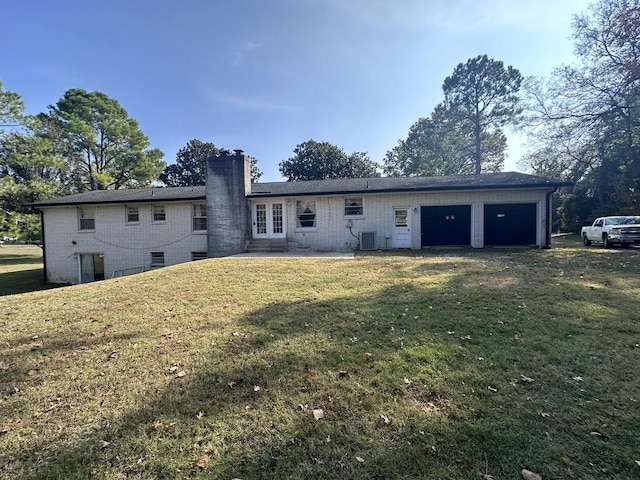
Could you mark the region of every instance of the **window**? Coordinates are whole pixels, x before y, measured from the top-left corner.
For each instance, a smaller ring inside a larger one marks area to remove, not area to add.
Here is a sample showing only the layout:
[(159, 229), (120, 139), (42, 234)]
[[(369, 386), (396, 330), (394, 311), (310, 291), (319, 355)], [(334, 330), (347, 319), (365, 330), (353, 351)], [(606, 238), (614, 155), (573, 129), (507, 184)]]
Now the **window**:
[(95, 230), (95, 211), (93, 208), (81, 207), (83, 208), (78, 208), (79, 230)]
[(153, 215), (153, 222), (164, 222), (166, 219), (166, 213), (165, 206), (163, 205), (154, 205), (152, 209)]
[(151, 261), (150, 262), (150, 266), (153, 268), (161, 267), (165, 266), (165, 259), (164, 252), (150, 252)]
[(138, 223), (139, 221), (139, 207), (137, 206), (127, 206), (126, 209), (126, 222), (129, 223)]
[(316, 227), (316, 215), (315, 200), (306, 200), (304, 201), (297, 201), (296, 210), (298, 227)]
[(194, 261), (203, 260), (208, 258), (207, 256), (207, 252), (204, 252), (200, 251), (198, 252), (191, 252), (191, 260)]
[(193, 213), (192, 220), (192, 231), (207, 231), (207, 217), (206, 204), (194, 204), (192, 209)]
[(362, 197), (357, 198), (345, 198), (345, 216), (350, 216), (363, 215), (363, 201)]

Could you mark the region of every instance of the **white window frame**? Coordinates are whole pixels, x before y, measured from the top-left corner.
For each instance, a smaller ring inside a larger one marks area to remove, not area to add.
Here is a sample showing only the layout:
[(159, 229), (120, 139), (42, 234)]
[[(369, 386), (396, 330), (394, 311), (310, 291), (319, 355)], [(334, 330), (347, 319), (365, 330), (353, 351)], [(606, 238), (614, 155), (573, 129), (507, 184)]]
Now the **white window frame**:
[[(307, 200), (296, 200), (296, 229), (311, 230), (317, 230), (317, 218), (316, 201), (312, 198)], [(303, 222), (308, 223), (312, 222), (312, 224), (303, 225)], [(307, 214), (309, 217), (302, 219)]]
[[(206, 204), (202, 203), (192, 204), (192, 220), (191, 224), (193, 232), (207, 232), (207, 221), (208, 223), (207, 217)], [(197, 221), (201, 222), (204, 218), (204, 229), (200, 228), (196, 228)], [(202, 215), (197, 215), (199, 213)], [(204, 215), (201, 214), (204, 213)]]
[[(362, 217), (364, 214), (364, 201), (363, 197), (344, 197), (344, 217)], [(355, 209), (359, 209), (359, 211), (355, 213), (352, 211)]]
[[(140, 207), (136, 205), (128, 205), (126, 206), (125, 207), (125, 214), (126, 224), (132, 225), (139, 224), (140, 218)], [(131, 217), (134, 214), (137, 219), (132, 221)], [(133, 211), (135, 208), (135, 214)]]
[(78, 207), (77, 211), (78, 213), (78, 230), (82, 232), (83, 231), (95, 231), (95, 208), (85, 207)]
[[(164, 205), (153, 205), (151, 210), (152, 212), (152, 223), (160, 224), (166, 222), (166, 206)], [(156, 219), (156, 214), (160, 215), (161, 214), (162, 215), (162, 219)]]

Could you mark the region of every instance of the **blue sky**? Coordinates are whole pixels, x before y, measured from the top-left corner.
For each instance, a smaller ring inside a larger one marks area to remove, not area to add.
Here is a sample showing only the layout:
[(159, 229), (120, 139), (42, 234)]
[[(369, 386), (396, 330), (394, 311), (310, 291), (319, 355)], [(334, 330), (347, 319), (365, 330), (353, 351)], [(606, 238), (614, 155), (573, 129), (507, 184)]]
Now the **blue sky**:
[[(281, 181), (277, 163), (291, 156), (296, 145), (310, 139), (334, 143), (348, 152), (365, 151), (378, 163), (419, 117), (427, 116), (443, 98), (441, 85), (457, 64), (482, 53), (519, 69), (524, 76), (547, 76), (556, 67), (573, 61), (573, 45), (570, 39), (572, 15), (587, 10), (588, 0), (115, 0), (3, 0), (0, 21), (3, 43), (0, 55), (0, 77), (5, 89), (21, 93), (30, 114), (43, 111), (71, 88), (101, 91), (116, 99), (138, 121), (153, 146), (163, 150), (167, 163), (174, 163), (176, 152), (193, 138), (231, 149), (240, 148), (257, 159), (265, 181)], [(515, 170), (522, 148), (520, 139), (511, 136), (506, 170)]]

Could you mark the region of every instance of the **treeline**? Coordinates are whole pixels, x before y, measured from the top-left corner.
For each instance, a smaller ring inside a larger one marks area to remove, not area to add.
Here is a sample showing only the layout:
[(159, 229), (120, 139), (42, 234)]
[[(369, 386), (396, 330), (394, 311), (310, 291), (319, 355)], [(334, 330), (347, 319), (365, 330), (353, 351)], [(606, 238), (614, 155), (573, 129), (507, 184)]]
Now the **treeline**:
[[(378, 164), (364, 152), (348, 152), (328, 142), (309, 140), (296, 145), (293, 156), (280, 162), (279, 171), (289, 181), (351, 177), (452, 175), (502, 171), (508, 147), (504, 128), (518, 129), (529, 136), (529, 151), (520, 161), (521, 166), (534, 174), (572, 182), (574, 186), (555, 195), (557, 213), (554, 228), (574, 232), (598, 215), (636, 213), (640, 210), (640, 0), (598, 0), (587, 12), (574, 16), (573, 35), (576, 59), (571, 65), (558, 66), (548, 78), (524, 78), (518, 70), (482, 54), (458, 65), (442, 85), (443, 99), (428, 116), (419, 119)], [(204, 158), (221, 152), (214, 144), (192, 140), (177, 153), (175, 164), (166, 165), (161, 151), (150, 147), (149, 139), (117, 101), (100, 92), (72, 89), (46, 111), (34, 116), (24, 115), (24, 105), (18, 93), (4, 91), (0, 82), (0, 234), (36, 240), (39, 230), (38, 219), (30, 216), (24, 204), (45, 198), (88, 190), (146, 187), (156, 182), (169, 186), (204, 184), (205, 175)], [(252, 159), (252, 178), (256, 182), (262, 174)]]

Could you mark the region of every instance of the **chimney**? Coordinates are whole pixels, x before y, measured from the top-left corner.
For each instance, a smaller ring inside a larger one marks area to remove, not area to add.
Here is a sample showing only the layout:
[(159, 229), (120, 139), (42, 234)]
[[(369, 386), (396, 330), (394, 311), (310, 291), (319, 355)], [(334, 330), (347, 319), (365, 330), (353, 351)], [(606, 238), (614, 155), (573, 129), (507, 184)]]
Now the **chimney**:
[(250, 214), (247, 199), (247, 195), (251, 192), (250, 159), (243, 151), (238, 149), (232, 152), (222, 151), (219, 156), (209, 157), (206, 161), (207, 170), (206, 185), (207, 217), (207, 239), (208, 257), (221, 257), (244, 252), (250, 229)]

